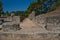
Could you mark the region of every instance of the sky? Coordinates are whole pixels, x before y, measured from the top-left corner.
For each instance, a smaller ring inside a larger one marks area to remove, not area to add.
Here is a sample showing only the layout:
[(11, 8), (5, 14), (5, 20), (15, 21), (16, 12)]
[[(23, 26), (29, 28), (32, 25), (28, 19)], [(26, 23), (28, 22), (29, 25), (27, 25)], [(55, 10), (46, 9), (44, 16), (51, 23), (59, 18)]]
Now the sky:
[(8, 12), (15, 11), (23, 11), (27, 9), (30, 4), (33, 0), (2, 0), (3, 4), (3, 10), (6, 11), (10, 11)]

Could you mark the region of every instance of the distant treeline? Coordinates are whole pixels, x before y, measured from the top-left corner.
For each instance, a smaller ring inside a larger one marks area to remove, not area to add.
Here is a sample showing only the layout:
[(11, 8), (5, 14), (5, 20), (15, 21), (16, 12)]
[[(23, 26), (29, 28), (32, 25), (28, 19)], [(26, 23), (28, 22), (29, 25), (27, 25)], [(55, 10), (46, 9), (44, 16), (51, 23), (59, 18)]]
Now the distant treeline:
[(37, 15), (46, 13), (52, 11), (56, 9), (56, 7), (60, 6), (60, 0), (38, 0), (33, 2), (32, 2), (25, 12), (29, 15), (28, 13), (29, 13), (34, 10), (36, 11)]
[(17, 16), (22, 16), (26, 17), (33, 11), (34, 11), (38, 14), (35, 15), (38, 15), (52, 11), (56, 9), (56, 7), (60, 6), (60, 0), (33, 0), (33, 2), (31, 2), (27, 9), (28, 10), (22, 11), (17, 11), (7, 12), (9, 11), (4, 12), (2, 6), (3, 5), (1, 1), (0, 2), (0, 16), (3, 15), (3, 14), (8, 16), (12, 13), (13, 13)]

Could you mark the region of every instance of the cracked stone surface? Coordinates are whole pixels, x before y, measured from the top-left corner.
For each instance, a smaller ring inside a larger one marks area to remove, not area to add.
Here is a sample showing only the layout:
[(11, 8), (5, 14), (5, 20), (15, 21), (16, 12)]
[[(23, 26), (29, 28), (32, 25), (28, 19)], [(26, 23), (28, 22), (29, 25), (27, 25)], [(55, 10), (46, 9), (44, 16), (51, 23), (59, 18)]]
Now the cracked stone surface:
[[(3, 23), (4, 26), (3, 28), (4, 28), (3, 30), (5, 29), (7, 29), (6, 33), (5, 31), (0, 31), (0, 40), (60, 40), (60, 9), (59, 10), (55, 10), (56, 11), (50, 12), (49, 14), (47, 13), (47, 14), (42, 14), (42, 15), (39, 15), (34, 18), (31, 20), (31, 19), (27, 18), (23, 22), (19, 23), (19, 21), (18, 22), (17, 21), (15, 22), (15, 21), (13, 21), (11, 22), (11, 19), (10, 22), (7, 22), (7, 23)], [(12, 24), (16, 24), (16, 22), (17, 22), (17, 25), (19, 24), (22, 29), (17, 31), (14, 31), (16, 27), (17, 30), (19, 27), (17, 28), (17, 26), (13, 25), (14, 26), (14, 28), (11, 26)], [(0, 24), (0, 28), (2, 27)], [(13, 32), (11, 30), (14, 29)], [(7, 24), (10, 24), (10, 25), (7, 25)], [(15, 20), (14, 18), (13, 20)], [(10, 26), (8, 27), (8, 26)], [(6, 25), (7, 25), (7, 26)], [(5, 26), (6, 26), (6, 27)], [(7, 27), (7, 28), (6, 28)]]

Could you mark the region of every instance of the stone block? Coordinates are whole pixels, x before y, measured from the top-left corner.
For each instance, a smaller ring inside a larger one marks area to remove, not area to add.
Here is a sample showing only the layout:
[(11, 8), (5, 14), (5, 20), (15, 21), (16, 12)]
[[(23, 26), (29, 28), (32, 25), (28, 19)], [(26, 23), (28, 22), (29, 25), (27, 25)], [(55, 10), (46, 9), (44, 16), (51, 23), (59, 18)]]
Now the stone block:
[(2, 30), (5, 32), (13, 32), (17, 31), (21, 29), (19, 24), (15, 24), (9, 25), (5, 24), (7, 25), (2, 25)]

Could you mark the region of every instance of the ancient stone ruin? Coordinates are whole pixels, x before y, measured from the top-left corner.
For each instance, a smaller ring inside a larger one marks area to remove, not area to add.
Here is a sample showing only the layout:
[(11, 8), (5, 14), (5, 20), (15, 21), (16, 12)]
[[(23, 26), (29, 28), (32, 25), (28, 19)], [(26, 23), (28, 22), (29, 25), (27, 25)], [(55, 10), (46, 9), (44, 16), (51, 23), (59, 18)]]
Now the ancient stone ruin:
[[(0, 40), (60, 40), (60, 9), (59, 10), (56, 10), (49, 13), (43, 14), (42, 15), (35, 16), (35, 12), (32, 12), (33, 14), (30, 14), (29, 17), (23, 20), (23, 22), (20, 22), (20, 17), (19, 16), (8, 16), (8, 17), (0, 17)], [(31, 25), (30, 27), (29, 25)], [(34, 25), (33, 25), (34, 24)], [(27, 27), (26, 27), (27, 26)], [(22, 28), (22, 29), (21, 28)], [(21, 29), (21, 30), (20, 29)]]
[(20, 30), (20, 17), (18, 16), (10, 16), (6, 17), (0, 17), (0, 29), (4, 31), (5, 32), (9, 32), (12, 31), (10, 32)]

